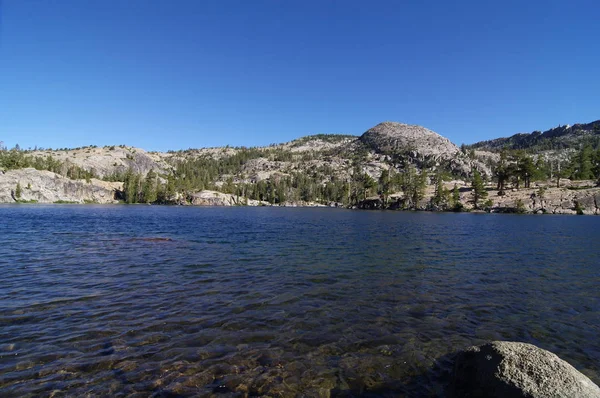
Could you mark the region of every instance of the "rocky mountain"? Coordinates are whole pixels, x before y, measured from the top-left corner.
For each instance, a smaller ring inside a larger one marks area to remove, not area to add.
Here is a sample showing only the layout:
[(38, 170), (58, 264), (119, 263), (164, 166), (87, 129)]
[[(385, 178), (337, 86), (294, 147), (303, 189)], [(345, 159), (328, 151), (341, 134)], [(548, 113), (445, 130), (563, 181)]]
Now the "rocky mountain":
[(470, 158), (447, 139), (432, 131), (422, 127), (390, 122), (386, 122), (378, 125), (358, 137), (345, 135), (323, 134), (304, 137), (287, 143), (253, 148), (238, 147), (206, 148), (158, 154), (166, 163), (180, 169), (186, 164), (194, 163), (193, 169), (203, 168), (208, 173), (213, 169), (220, 169), (209, 177), (215, 185), (209, 188), (223, 189), (226, 184), (254, 184), (264, 181), (278, 181), (301, 174), (307, 176), (323, 185), (333, 181), (350, 181), (356, 173), (366, 173), (370, 178), (378, 180), (384, 170), (401, 173), (408, 163), (419, 169), (427, 169), (433, 171), (439, 169), (457, 177), (467, 178), (474, 167), (490, 176), (491, 170), (485, 162)]
[(379, 123), (359, 137), (359, 141), (376, 153), (406, 159), (420, 168), (431, 169), (441, 168), (456, 176), (465, 177), (470, 176), (474, 168), (486, 175), (491, 175), (491, 169), (486, 163), (475, 157), (470, 158), (448, 139), (422, 126), (390, 122)]
[(363, 135), (359, 137), (359, 141), (363, 143), (377, 153), (388, 155), (392, 155), (399, 152), (409, 153), (415, 158), (419, 156), (436, 160), (445, 159), (458, 156), (459, 148), (446, 138), (432, 131), (421, 126), (404, 124), (393, 122), (383, 122), (366, 131)]

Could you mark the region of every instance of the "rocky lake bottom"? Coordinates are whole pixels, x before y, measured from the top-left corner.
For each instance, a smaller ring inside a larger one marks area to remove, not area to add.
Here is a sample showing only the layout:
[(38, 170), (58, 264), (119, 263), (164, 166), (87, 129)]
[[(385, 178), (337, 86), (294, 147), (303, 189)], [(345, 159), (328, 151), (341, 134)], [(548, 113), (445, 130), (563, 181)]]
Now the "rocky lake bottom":
[(442, 396), (442, 379), (449, 353), (491, 340), (527, 341), (558, 355), (600, 385), (600, 297), (597, 290), (600, 277), (600, 231), (595, 217), (350, 211), (338, 209), (228, 208), (75, 205), (33, 206), (0, 205), (0, 265), (3, 277), (0, 287), (0, 391), (2, 396), (65, 396), (104, 395), (129, 397), (166, 396), (359, 396)]

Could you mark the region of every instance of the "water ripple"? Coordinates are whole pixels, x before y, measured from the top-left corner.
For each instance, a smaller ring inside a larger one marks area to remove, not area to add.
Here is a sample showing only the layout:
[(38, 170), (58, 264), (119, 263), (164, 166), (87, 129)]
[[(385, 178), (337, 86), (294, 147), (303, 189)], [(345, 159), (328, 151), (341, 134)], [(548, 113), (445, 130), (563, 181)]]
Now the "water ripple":
[(315, 396), (338, 395), (441, 395), (439, 384), (425, 371), (459, 348), (493, 339), (527, 341), (555, 352), (599, 383), (600, 300), (596, 292), (600, 273), (600, 234), (594, 217), (531, 217), (525, 216), (342, 211), (327, 209), (195, 208), (132, 206), (0, 206), (0, 265), (5, 276), (0, 287), (0, 390), (3, 396), (103, 395), (128, 396), (294, 395)]

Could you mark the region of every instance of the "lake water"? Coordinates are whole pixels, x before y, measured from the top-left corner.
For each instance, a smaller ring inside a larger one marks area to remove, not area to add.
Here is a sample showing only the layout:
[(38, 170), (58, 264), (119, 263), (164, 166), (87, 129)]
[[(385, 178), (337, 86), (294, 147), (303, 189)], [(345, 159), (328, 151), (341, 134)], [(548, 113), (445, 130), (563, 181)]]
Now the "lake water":
[(333, 209), (215, 208), (141, 206), (9, 205), (0, 207), (0, 396), (235, 396), (254, 395), (287, 396), (421, 396), (442, 394), (437, 370), (445, 368), (444, 356), (459, 349), (497, 339), (529, 342), (556, 353), (596, 382), (600, 381), (600, 217), (540, 216), (353, 211)]

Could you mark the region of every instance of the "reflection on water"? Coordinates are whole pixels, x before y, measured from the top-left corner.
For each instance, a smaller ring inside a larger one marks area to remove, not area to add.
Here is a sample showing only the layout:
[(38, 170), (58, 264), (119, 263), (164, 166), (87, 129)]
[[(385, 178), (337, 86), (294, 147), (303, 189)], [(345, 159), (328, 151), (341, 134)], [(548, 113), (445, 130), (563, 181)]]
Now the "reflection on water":
[(328, 209), (229, 208), (195, 208), (132, 206), (0, 206), (0, 264), (3, 276), (0, 291), (0, 391), (7, 396), (68, 395), (170, 396), (183, 395), (357, 396), (439, 395), (441, 388), (434, 372), (425, 372), (436, 364), (442, 369), (444, 354), (492, 339), (526, 341), (555, 352), (598, 383), (600, 356), (600, 299), (597, 290), (600, 273), (600, 234), (595, 217), (575, 217), (365, 212)]

